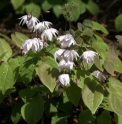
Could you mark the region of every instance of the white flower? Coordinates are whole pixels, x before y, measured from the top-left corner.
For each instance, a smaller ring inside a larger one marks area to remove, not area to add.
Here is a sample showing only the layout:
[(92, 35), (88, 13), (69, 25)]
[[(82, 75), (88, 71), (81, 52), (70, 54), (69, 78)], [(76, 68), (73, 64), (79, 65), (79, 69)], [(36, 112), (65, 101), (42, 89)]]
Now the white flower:
[(72, 35), (71, 34), (68, 34), (60, 36), (56, 39), (59, 40), (61, 43), (61, 47), (63, 48), (70, 47), (73, 43), (73, 45), (77, 45), (77, 44)]
[(93, 75), (97, 78), (100, 79), (98, 80), (103, 82), (107, 79), (106, 78), (103, 73), (97, 70), (98, 71), (95, 71), (91, 74)]
[(20, 23), (19, 24), (23, 23), (22, 24), (22, 25), (26, 24), (29, 30), (32, 31), (36, 25), (38, 22), (39, 24), (39, 20), (35, 17), (34, 17), (30, 14), (26, 15), (25, 15), (19, 18), (20, 19), (21, 19)]
[(59, 69), (61, 70), (66, 69), (64, 70), (68, 71), (73, 69), (74, 62), (69, 62), (71, 61), (66, 62), (65, 60), (61, 60), (58, 65)]
[(65, 86), (69, 84), (70, 83), (70, 79), (68, 74), (63, 74), (59, 75), (58, 79), (59, 81), (61, 86)]
[(84, 62), (89, 63), (93, 63), (94, 61), (94, 57), (99, 54), (93, 51), (89, 51), (91, 50), (83, 52), (83, 54), (81, 56), (84, 61)]
[(38, 33), (42, 33), (45, 29), (49, 29), (52, 24), (53, 23), (46, 21), (44, 21), (39, 23), (35, 26), (34, 31), (38, 30), (37, 31)]
[(78, 53), (76, 51), (72, 50), (65, 50), (63, 53), (63, 57), (65, 61), (72, 61), (70, 62), (74, 61), (75, 58), (77, 61), (77, 57), (79, 57)]
[(64, 49), (60, 49), (56, 51), (54, 55), (54, 59), (56, 60), (57, 58), (59, 61), (63, 59), (63, 52), (66, 50)]
[(32, 38), (34, 39), (29, 39), (24, 41), (21, 48), (23, 49), (23, 53), (26, 54), (30, 49), (35, 53), (40, 51), (43, 47), (43, 41), (38, 38)]
[(55, 38), (57, 33), (58, 35), (58, 31), (57, 30), (53, 28), (49, 28), (49, 29), (44, 30), (41, 35), (42, 39), (50, 40), (51, 41), (54, 35)]

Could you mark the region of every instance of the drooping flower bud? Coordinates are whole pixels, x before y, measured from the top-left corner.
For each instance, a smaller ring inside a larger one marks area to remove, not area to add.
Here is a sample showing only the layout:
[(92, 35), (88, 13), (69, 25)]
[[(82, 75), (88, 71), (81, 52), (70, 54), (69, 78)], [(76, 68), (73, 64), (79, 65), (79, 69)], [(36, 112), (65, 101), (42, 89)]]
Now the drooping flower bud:
[(89, 51), (82, 52), (84, 53), (81, 55), (81, 59), (82, 58), (84, 62), (89, 63), (93, 63), (94, 61), (94, 57), (99, 54), (93, 51), (89, 50)]
[(91, 74), (94, 76), (100, 81), (104, 82), (106, 79), (105, 75), (101, 72), (97, 70), (98, 71), (95, 71)]
[(68, 74), (63, 74), (59, 75), (58, 79), (61, 86), (63, 86), (63, 87), (68, 85), (70, 83), (70, 79)]

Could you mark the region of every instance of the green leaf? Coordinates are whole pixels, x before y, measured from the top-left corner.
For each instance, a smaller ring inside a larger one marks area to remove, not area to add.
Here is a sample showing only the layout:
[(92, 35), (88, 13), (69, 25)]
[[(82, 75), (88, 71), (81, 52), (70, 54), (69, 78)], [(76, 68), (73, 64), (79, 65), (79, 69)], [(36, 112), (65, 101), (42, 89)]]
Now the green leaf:
[(109, 104), (113, 111), (117, 114), (121, 116), (122, 116), (122, 95), (120, 93), (116, 92), (112, 93), (110, 93), (108, 99), (109, 97)]
[[(80, 0), (76, 0), (76, 3), (75, 3), (77, 7), (75, 8), (77, 9), (73, 9), (72, 12), (72, 21), (77, 21), (81, 14), (85, 13), (86, 9), (86, 5), (81, 1)], [(73, 1), (72, 2), (73, 4)], [(77, 13), (77, 14), (76, 15), (76, 13)]]
[(104, 67), (108, 73), (110, 73), (112, 76), (114, 74), (115, 68), (114, 61), (110, 60), (111, 59), (106, 59), (104, 62)]
[(2, 36), (5, 40), (10, 41), (12, 40), (7, 36), (1, 33), (0, 32), (0, 36)]
[(26, 12), (29, 13), (34, 10), (34, 11), (38, 12), (38, 13), (33, 12), (33, 16), (38, 18), (40, 15), (41, 14), (37, 14), (40, 13), (41, 9), (41, 6), (38, 5), (32, 2), (31, 2), (25, 6)]
[(7, 90), (6, 90), (5, 94), (2, 94), (1, 88), (0, 91), (0, 103), (3, 101), (6, 96), (16, 91), (16, 89), (17, 88), (13, 87), (11, 88)]
[(51, 66), (58, 69), (58, 64), (52, 57), (48, 56), (47, 56), (43, 58), (42, 61), (47, 63)]
[[(2, 61), (7, 61), (12, 55), (12, 50), (10, 46), (4, 39), (0, 38), (0, 56), (2, 57)], [(3, 57), (3, 55), (4, 55), (4, 56)]]
[(1, 64), (0, 69), (0, 90), (2, 90), (2, 94), (4, 95), (7, 90), (13, 87), (14, 83), (15, 83), (13, 71), (12, 69), (7, 62), (5, 62)]
[(60, 5), (56, 5), (53, 7), (53, 11), (57, 18), (59, 18), (60, 14), (61, 16), (61, 11), (60, 10), (61, 6)]
[(13, 43), (20, 48), (21, 47), (23, 42), (28, 39), (30, 38), (28, 37), (24, 34), (19, 32), (15, 32), (15, 34), (11, 34), (11, 38)]
[(90, 0), (89, 1), (86, 6), (90, 13), (94, 15), (98, 14), (99, 12), (99, 8), (97, 4)]
[(14, 78), (15, 83), (16, 82), (18, 78), (19, 74), (19, 70), (20, 64), (18, 60), (16, 59), (18, 58), (11, 58), (8, 62), (8, 63), (12, 69), (13, 70)]
[(109, 93), (113, 93), (117, 92), (121, 94), (122, 94), (122, 83), (120, 81), (113, 77), (110, 77), (109, 80), (109, 84), (108, 82), (109, 88), (108, 89)]
[(48, 63), (42, 62), (44, 63), (41, 63), (38, 69), (38, 74), (40, 79), (45, 86), (46, 86), (52, 93), (56, 85), (57, 79), (59, 75), (59, 71), (55, 68), (51, 69), (51, 67)]
[(99, 117), (97, 119), (97, 123), (100, 124), (110, 124), (110, 115), (109, 111), (103, 111)]
[(105, 28), (100, 24), (94, 21), (92, 21), (93, 27), (93, 29), (100, 31), (104, 32), (102, 33), (108, 34), (109, 32), (105, 29), (107, 28)]
[(45, 11), (50, 10), (53, 6), (53, 4), (51, 4), (47, 1), (49, 0), (45, 0), (42, 5), (42, 9)]
[(86, 19), (83, 21), (83, 25), (88, 26), (86, 27), (92, 28), (93, 26), (92, 21), (88, 19)]
[(115, 20), (115, 27), (118, 32), (121, 31), (122, 31), (122, 24), (121, 26), (122, 18), (122, 14), (121, 14), (117, 16)]
[(79, 124), (89, 124), (93, 121), (94, 121), (95, 118), (93, 116), (90, 110), (87, 109), (83, 111), (79, 114), (78, 123)]
[(101, 85), (99, 83), (98, 86), (95, 82), (95, 80), (92, 80), (92, 82), (89, 78), (85, 80), (86, 84), (85, 82), (82, 92), (82, 97), (84, 102), (87, 107), (91, 110), (92, 114), (96, 114), (95, 113), (101, 103), (103, 99), (103, 89)]
[(115, 64), (115, 70), (120, 73), (122, 73), (122, 62), (118, 57), (117, 59), (117, 64)]
[(90, 28), (85, 28), (83, 31), (82, 35), (91, 36), (93, 35), (93, 30)]
[(114, 119), (116, 124), (122, 124), (122, 116), (118, 115), (114, 113)]
[(107, 50), (106, 52), (107, 48), (107, 44), (106, 46), (105, 43), (99, 42), (100, 43), (96, 42), (92, 42), (92, 47), (95, 49), (102, 59), (103, 60), (105, 60), (107, 55)]
[(19, 80), (25, 82), (25, 84), (28, 84), (32, 79), (35, 73), (36, 73), (35, 68), (36, 65), (38, 61), (38, 58), (36, 57), (28, 57), (30, 56), (26, 57), (23, 64), (21, 65), (20, 70)]
[(67, 124), (68, 122), (67, 121), (67, 117), (65, 117), (56, 115), (54, 116), (53, 116), (51, 120), (51, 124)]
[(44, 110), (44, 102), (43, 98), (39, 95), (38, 95), (31, 100), (22, 106), (21, 111), (22, 116), (25, 121), (29, 124), (37, 124), (37, 123), (41, 118), (43, 114)]
[(70, 101), (76, 106), (78, 106), (79, 101), (81, 94), (81, 88), (78, 87), (75, 83), (71, 82), (70, 81), (70, 86), (64, 88), (64, 89), (66, 92), (66, 94), (69, 100)]
[(15, 10), (19, 8), (25, 1), (26, 0), (11, 0), (11, 2)]
[(94, 59), (94, 63), (97, 68), (102, 71), (103, 71), (102, 64), (102, 63), (97, 55), (96, 57), (95, 55)]
[(34, 90), (30, 88), (25, 88), (27, 89), (23, 89), (19, 91), (19, 94), (22, 99), (24, 102), (25, 103), (27, 103), (30, 99), (36, 92), (36, 89)]
[(17, 104), (13, 107), (11, 114), (11, 119), (13, 123), (13, 124), (17, 124), (21, 118), (21, 112), (20, 111), (23, 104), (23, 102), (21, 102)]

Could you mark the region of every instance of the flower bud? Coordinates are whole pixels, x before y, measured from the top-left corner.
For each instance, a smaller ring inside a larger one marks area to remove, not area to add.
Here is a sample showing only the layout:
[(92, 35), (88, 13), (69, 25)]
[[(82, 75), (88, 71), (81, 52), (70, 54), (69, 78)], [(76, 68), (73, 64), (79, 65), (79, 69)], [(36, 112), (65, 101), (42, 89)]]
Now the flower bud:
[(60, 75), (59, 75), (58, 79), (61, 86), (65, 86), (69, 84), (70, 83), (70, 79), (68, 74), (62, 74)]

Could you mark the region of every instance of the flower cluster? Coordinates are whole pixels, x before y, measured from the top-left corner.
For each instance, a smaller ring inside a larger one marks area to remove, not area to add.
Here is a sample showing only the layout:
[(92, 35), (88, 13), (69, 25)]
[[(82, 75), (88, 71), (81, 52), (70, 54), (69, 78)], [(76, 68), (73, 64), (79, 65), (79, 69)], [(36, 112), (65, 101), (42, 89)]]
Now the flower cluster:
[(53, 37), (57, 37), (58, 31), (55, 29), (51, 27), (52, 23), (47, 21), (40, 22), (36, 17), (33, 17), (31, 13), (27, 15), (25, 15), (18, 19), (21, 19), (20, 24), (24, 25), (25, 23), (27, 26), (27, 27), (29, 30), (37, 33), (40, 34), (40, 40), (39, 38), (37, 39), (38, 38), (29, 39), (25, 41), (24, 42), (22, 45), (23, 53), (26, 54), (31, 48), (33, 52), (38, 52), (45, 46), (49, 46), (44, 42), (47, 40), (52, 41)]
[[(55, 60), (58, 60), (59, 62), (58, 66), (61, 71), (62, 71), (62, 70), (67, 72), (72, 70), (74, 65), (75, 65), (73, 61), (78, 59), (76, 58), (79, 57), (78, 53), (74, 50), (65, 49), (68, 48), (72, 45), (77, 45), (77, 44), (72, 35), (71, 34), (67, 34), (65, 35), (60, 36), (56, 39), (60, 42), (61, 42), (61, 47), (62, 49), (57, 50), (54, 55)], [(65, 85), (69, 84), (70, 80), (69, 79), (69, 75), (67, 74), (61, 74), (63, 75), (59, 75), (59, 81), (62, 87), (63, 86), (67, 86)]]
[[(36, 33), (40, 34), (40, 38), (36, 38), (28, 39), (24, 41), (21, 47), (23, 50), (23, 54), (27, 54), (28, 51), (31, 50), (35, 53), (38, 52), (45, 47), (49, 46), (48, 45), (46, 41), (48, 41), (46, 40), (52, 41), (53, 37), (57, 37), (58, 42), (59, 40), (61, 47), (61, 48), (56, 51), (54, 55), (54, 59), (59, 62), (58, 65), (60, 71), (65, 73), (71, 71), (75, 65), (74, 61), (77, 61), (78, 57), (82, 58), (83, 62), (89, 64), (94, 63), (94, 57), (98, 55), (100, 55), (99, 54), (91, 50), (88, 50), (82, 53), (81, 57), (75, 50), (71, 49), (72, 44), (73, 45), (75, 45), (79, 46), (76, 42), (72, 35), (70, 34), (66, 34), (61, 36), (57, 36), (58, 32), (57, 30), (51, 27), (52, 25), (52, 23), (47, 21), (40, 22), (37, 18), (33, 17), (31, 13), (30, 14), (23, 16), (20, 18), (18, 19), (21, 19), (20, 24), (24, 25), (25, 24), (26, 24), (29, 30)], [(60, 76), (59, 74), (58, 80), (61, 86), (65, 86), (69, 84), (70, 83), (70, 79), (69, 74), (61, 74)], [(95, 71), (91, 74), (94, 76), (100, 81), (103, 81), (103, 83), (106, 79), (102, 72), (98, 71)]]

